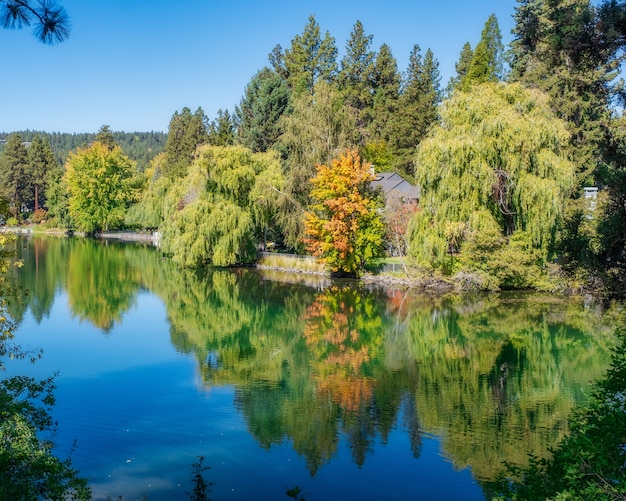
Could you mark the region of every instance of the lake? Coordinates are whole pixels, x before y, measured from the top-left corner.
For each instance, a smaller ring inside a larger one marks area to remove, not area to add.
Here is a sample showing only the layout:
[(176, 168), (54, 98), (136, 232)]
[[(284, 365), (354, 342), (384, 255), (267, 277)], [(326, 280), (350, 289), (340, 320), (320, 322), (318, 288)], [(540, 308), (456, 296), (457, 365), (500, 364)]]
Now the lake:
[(35, 237), (18, 239), (17, 246), (25, 265), (12, 276), (24, 292), (21, 303), (11, 302), (11, 313), (19, 324), (15, 341), (25, 349), (44, 350), (38, 362), (7, 361), (7, 374), (24, 374), (44, 378), (56, 373), (57, 455), (67, 457), (89, 479), (95, 498), (166, 500), (188, 499), (192, 488), (192, 465), (202, 455), (212, 500), (287, 500), (286, 489), (301, 486), (307, 501), (334, 499), (375, 500), (385, 499), (490, 500), (488, 484), (502, 469), (503, 461), (524, 466), (530, 453), (543, 458), (567, 431), (567, 417), (573, 405), (586, 399), (591, 382), (604, 374), (614, 341), (610, 315), (591, 303), (544, 294), (501, 293), (470, 296), (430, 296), (400, 288), (385, 288), (304, 275), (286, 275), (249, 269), (192, 271), (178, 268), (151, 246), (81, 239)]

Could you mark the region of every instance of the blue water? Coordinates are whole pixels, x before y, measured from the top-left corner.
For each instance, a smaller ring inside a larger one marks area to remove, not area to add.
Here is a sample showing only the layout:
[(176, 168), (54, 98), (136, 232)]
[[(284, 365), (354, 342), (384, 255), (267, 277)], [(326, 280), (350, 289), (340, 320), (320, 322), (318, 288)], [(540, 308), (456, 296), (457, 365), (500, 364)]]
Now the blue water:
[(469, 468), (459, 471), (441, 454), (440, 439), (435, 436), (423, 436), (420, 457), (414, 458), (401, 425), (397, 425), (385, 443), (375, 442), (363, 466), (355, 465), (345, 441), (341, 440), (335, 455), (312, 476), (308, 471), (305, 459), (294, 451), (289, 441), (265, 449), (255, 441), (234, 404), (235, 388), (231, 386), (207, 387), (203, 384), (194, 357), (179, 353), (171, 343), (165, 309), (159, 298), (147, 292), (139, 293), (134, 305), (108, 333), (70, 315), (66, 295), (60, 290), (48, 316), (38, 325), (27, 313), (15, 337), (23, 348), (43, 348), (43, 358), (34, 364), (24, 361), (9, 364), (9, 373), (25, 373), (42, 378), (57, 373), (56, 404), (52, 412), (58, 421), (57, 452), (62, 458), (70, 454), (74, 465), (90, 482), (95, 499), (113, 498), (162, 500), (187, 499), (191, 488), (191, 465), (201, 455), (209, 468), (204, 477), (213, 484), (210, 496), (215, 500), (255, 499), (260, 500), (288, 499), (285, 490), (297, 485), (303, 488), (307, 500), (326, 499), (397, 499), (484, 500), (481, 488), (472, 477)]

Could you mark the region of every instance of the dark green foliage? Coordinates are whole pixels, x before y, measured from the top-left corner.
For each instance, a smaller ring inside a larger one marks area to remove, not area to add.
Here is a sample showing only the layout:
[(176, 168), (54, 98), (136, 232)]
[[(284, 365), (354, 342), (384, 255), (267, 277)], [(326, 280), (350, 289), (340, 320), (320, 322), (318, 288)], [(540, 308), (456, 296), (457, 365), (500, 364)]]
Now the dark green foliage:
[(200, 145), (208, 142), (208, 136), (205, 116), (203, 110), (199, 107), (193, 115), (190, 109), (186, 107), (179, 113), (175, 112), (170, 122), (169, 126), (168, 135), (164, 151), (166, 156), (165, 161), (162, 167), (165, 175), (172, 178), (183, 177), (187, 174), (187, 170), (193, 160), (196, 148)]
[(99, 130), (96, 136), (95, 140), (105, 145), (111, 150), (117, 145), (114, 138), (113, 134), (108, 125), (103, 125)]
[(45, 192), (46, 200), (46, 207), (48, 211), (48, 216), (53, 219), (53, 225), (60, 228), (71, 229), (72, 227), (69, 211), (69, 195), (63, 178), (64, 172), (64, 168), (59, 166), (50, 172), (48, 178), (48, 186)]
[(346, 44), (345, 54), (341, 62), (341, 69), (337, 78), (337, 83), (346, 105), (350, 107), (355, 116), (355, 121), (360, 137), (359, 144), (365, 144), (366, 132), (372, 120), (372, 108), (375, 89), (374, 85), (375, 55), (371, 48), (373, 35), (366, 35), (361, 22), (357, 21)]
[(1, 0), (0, 5), (0, 27), (7, 29), (19, 29), (32, 26), (34, 36), (43, 43), (52, 45), (63, 41), (69, 37), (71, 24), (68, 16), (62, 5), (50, 0)]
[[(626, 14), (626, 4), (608, 0), (596, 6), (587, 0), (554, 0), (547, 2), (520, 0), (515, 15), (516, 25), (511, 46), (512, 78), (545, 91), (550, 97), (550, 103), (557, 115), (566, 121), (570, 136), (571, 156), (577, 167), (576, 186), (570, 201), (561, 237), (560, 255), (567, 269), (595, 287), (600, 281), (610, 294), (623, 295), (626, 272), (626, 260), (623, 253), (624, 220), (623, 216), (624, 184), (623, 180), (624, 158), (623, 119), (617, 118), (612, 106), (623, 98), (623, 90), (615, 78), (624, 56), (624, 21)], [(579, 199), (585, 186), (595, 186), (600, 188), (598, 207), (590, 221), (584, 200)]]
[(48, 141), (37, 135), (33, 139), (32, 143), (28, 149), (28, 167), (27, 172), (29, 180), (30, 190), (30, 196), (25, 197), (25, 202), (36, 211), (41, 207), (46, 206), (46, 191), (52, 171), (60, 168), (54, 157), (52, 150)]
[(398, 109), (400, 92), (401, 76), (398, 70), (397, 63), (388, 45), (384, 44), (380, 47), (374, 62), (373, 83), (374, 91), (372, 107), (372, 121), (370, 125), (369, 135), (372, 140), (381, 140), (385, 142), (389, 142), (390, 130), (389, 124)]
[(27, 170), (28, 172), (28, 162), (27, 149), (20, 134), (13, 134), (9, 138), (0, 158), (0, 186), (1, 194), (9, 201), (12, 213), (14, 217), (18, 218), (21, 212), (21, 204), (28, 195), (29, 192)]
[(240, 143), (255, 152), (263, 152), (273, 147), (278, 140), (282, 131), (279, 122), (280, 118), (286, 111), (289, 104), (290, 92), (284, 79), (277, 73), (266, 67), (257, 73), (247, 85), (242, 99), (235, 111), (237, 126), (237, 138)]
[(524, 500), (549, 499), (614, 500), (626, 498), (626, 333), (623, 328), (617, 331), (621, 342), (613, 351), (612, 363), (603, 381), (598, 382), (588, 402), (576, 410), (569, 420), (570, 432), (553, 452), (551, 459), (532, 458), (528, 468), (509, 468), (508, 475), (513, 477), (512, 482), (502, 477), (497, 488), (501, 499)]
[(463, 47), (460, 54), (459, 59), (455, 65), (456, 75), (451, 78), (445, 90), (449, 96), (465, 77), (472, 61), (474, 53), (469, 42), (466, 42)]
[[(122, 147), (123, 152), (133, 160), (137, 162), (138, 171), (143, 171), (155, 155), (163, 150), (167, 137), (167, 133), (151, 131), (153, 132), (112, 132), (114, 142)], [(96, 141), (96, 133), (51, 133), (40, 131), (16, 131), (25, 141), (33, 141), (35, 136), (39, 136), (44, 142), (48, 142), (52, 150), (56, 163), (64, 164), (69, 152), (79, 147), (84, 147)], [(10, 136), (6, 133), (0, 133), (0, 138)], [(0, 152), (4, 149), (0, 143)]]
[(440, 78), (438, 63), (430, 49), (422, 56), (420, 47), (416, 44), (410, 53), (409, 65), (404, 80), (397, 110), (392, 119), (390, 145), (395, 156), (394, 166), (397, 171), (410, 178), (415, 174), (414, 157), (417, 146), (426, 135), (431, 126), (437, 122), (438, 114), (438, 107), (441, 99)]
[(274, 48), (269, 58), (274, 70), (286, 79), (291, 90), (297, 94), (304, 92), (312, 93), (315, 85), (319, 82), (323, 81), (328, 83), (334, 80), (337, 72), (337, 50), (334, 39), (327, 31), (323, 39), (320, 34), (320, 27), (312, 14), (308, 20), (303, 33), (295, 36), (291, 43), (291, 47), (283, 51), (279, 44)]
[(217, 116), (209, 125), (208, 130), (208, 143), (217, 146), (232, 146), (235, 142), (235, 117), (226, 110), (218, 109)]

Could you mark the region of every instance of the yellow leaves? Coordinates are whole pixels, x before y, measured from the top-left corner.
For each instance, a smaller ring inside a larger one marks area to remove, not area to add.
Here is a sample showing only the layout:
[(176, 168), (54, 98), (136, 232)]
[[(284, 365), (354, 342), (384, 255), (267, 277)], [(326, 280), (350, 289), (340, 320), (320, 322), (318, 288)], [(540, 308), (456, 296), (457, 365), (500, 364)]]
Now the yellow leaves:
[(358, 152), (354, 150), (348, 150), (332, 161), (331, 166), (317, 165), (317, 174), (311, 181), (314, 187), (310, 195), (316, 203), (312, 207), (312, 211), (306, 214), (304, 220), (306, 236), (304, 242), (309, 252), (325, 261), (331, 271), (342, 271), (355, 274), (361, 270), (366, 259), (381, 254), (384, 228), (377, 212), (379, 205), (373, 197), (369, 184), (374, 177), (369, 165), (361, 162)]

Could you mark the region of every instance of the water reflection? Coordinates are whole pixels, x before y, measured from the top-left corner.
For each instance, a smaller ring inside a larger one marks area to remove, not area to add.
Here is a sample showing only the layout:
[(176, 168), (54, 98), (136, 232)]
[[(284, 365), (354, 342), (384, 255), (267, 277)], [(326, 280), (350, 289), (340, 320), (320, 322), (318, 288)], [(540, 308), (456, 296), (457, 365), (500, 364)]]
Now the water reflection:
[(194, 272), (177, 268), (149, 247), (79, 240), (37, 238), (19, 241), (25, 264), (16, 274), (29, 293), (24, 306), (13, 305), (13, 313), (19, 321), (29, 306), (38, 322), (50, 312), (57, 288), (65, 288), (73, 314), (108, 333), (128, 309), (141, 289), (158, 295), (166, 306), (172, 343), (179, 352), (195, 356), (202, 382), (207, 387), (234, 385), (235, 403), (253, 437), (264, 449), (288, 442), (305, 460), (311, 475), (333, 459), (343, 438), (348, 444), (355, 464), (364, 465), (378, 440), (384, 443), (394, 429), (406, 434), (406, 447), (418, 458), (425, 434), (441, 436), (445, 455), (459, 469), (469, 466), (477, 480), (492, 480), (504, 461), (523, 466), (529, 453), (542, 457), (566, 432), (566, 418), (573, 404), (583, 398), (589, 382), (600, 377), (608, 362), (612, 340), (610, 315), (575, 302), (536, 295), (503, 294), (473, 297), (426, 297), (404, 290), (388, 290), (337, 282), (319, 287), (274, 281), (252, 270)]

